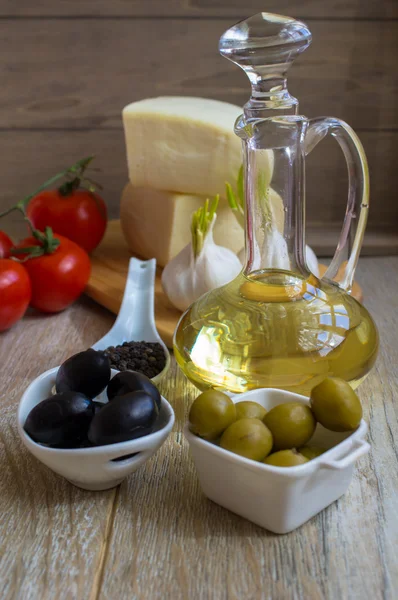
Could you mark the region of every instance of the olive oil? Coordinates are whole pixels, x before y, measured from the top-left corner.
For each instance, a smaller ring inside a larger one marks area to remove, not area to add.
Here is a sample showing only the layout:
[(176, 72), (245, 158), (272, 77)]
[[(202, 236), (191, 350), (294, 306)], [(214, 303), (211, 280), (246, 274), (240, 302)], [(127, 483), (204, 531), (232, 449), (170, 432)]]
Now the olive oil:
[(353, 388), (357, 387), (370, 370), (376, 359), (378, 347), (378, 335), (374, 322), (365, 308), (336, 284), (318, 279), (312, 275), (306, 279), (287, 271), (268, 270), (247, 275), (242, 274), (232, 282), (205, 295), (192, 305), (182, 317), (175, 335), (175, 353), (178, 363), (188, 378), (201, 390), (211, 387), (237, 392), (263, 387), (280, 388), (306, 395), (327, 376), (341, 377), (350, 383)]

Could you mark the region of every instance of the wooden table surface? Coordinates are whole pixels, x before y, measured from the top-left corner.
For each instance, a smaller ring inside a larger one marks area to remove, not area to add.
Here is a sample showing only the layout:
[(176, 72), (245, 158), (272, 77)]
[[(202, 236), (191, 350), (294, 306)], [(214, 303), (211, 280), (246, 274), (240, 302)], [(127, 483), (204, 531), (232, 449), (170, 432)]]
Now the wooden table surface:
[(161, 390), (176, 409), (176, 426), (168, 441), (155, 457), (115, 489), (103, 492), (82, 491), (53, 473), (30, 455), (19, 440), (16, 425), (16, 411), (19, 398), (29, 382), (44, 370), (58, 364), (69, 355), (90, 345), (111, 327), (114, 317), (89, 299), (83, 298), (67, 311), (55, 316), (30, 315), (0, 338), (0, 596), (2, 600), (53, 599), (61, 600), (206, 599), (306, 599), (392, 599), (398, 596), (398, 470), (397, 466), (398, 368), (398, 258), (363, 258), (358, 271), (358, 279), (363, 287), (367, 305), (376, 319), (381, 336), (381, 349), (377, 365), (359, 390), (370, 431), (371, 453), (359, 461), (351, 487), (345, 496), (296, 531), (284, 536), (274, 535), (208, 501), (202, 494), (181, 432), (189, 404), (196, 392), (174, 365)]

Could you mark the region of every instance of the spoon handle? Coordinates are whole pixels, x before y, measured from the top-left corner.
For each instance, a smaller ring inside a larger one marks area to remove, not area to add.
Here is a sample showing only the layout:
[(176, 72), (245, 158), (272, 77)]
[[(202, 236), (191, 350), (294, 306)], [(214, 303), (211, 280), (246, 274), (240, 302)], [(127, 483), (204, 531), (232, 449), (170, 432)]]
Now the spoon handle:
[(97, 350), (104, 348), (105, 338), (108, 345), (117, 343), (120, 344), (124, 341), (143, 341), (154, 342), (159, 341), (159, 336), (155, 326), (154, 309), (154, 296), (156, 265), (156, 259), (142, 261), (133, 257), (130, 260), (126, 284), (123, 298), (120, 310), (116, 320), (112, 328), (107, 335), (92, 347)]
[(154, 294), (156, 267), (156, 260), (152, 259), (147, 261), (142, 261), (136, 258), (130, 258), (129, 268), (126, 285), (121, 307), (116, 321), (114, 327), (120, 325), (125, 334), (129, 336), (128, 341), (132, 340), (139, 341), (143, 340), (148, 341), (157, 341), (158, 336), (155, 324), (154, 313)]

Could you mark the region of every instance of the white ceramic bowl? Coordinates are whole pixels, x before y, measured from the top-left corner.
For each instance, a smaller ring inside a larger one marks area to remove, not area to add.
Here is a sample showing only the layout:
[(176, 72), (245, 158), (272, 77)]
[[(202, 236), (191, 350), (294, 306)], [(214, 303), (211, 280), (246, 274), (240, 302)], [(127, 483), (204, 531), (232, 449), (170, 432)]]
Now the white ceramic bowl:
[[(220, 505), (275, 533), (286, 533), (298, 527), (336, 500), (345, 493), (351, 480), (356, 459), (368, 452), (370, 445), (364, 440), (368, 429), (364, 420), (354, 433), (336, 433), (325, 429), (319, 423), (309, 444), (330, 448), (319, 457), (302, 465), (288, 468), (276, 467), (253, 461), (234, 454), (196, 436), (190, 432), (187, 424), (184, 431), (185, 436), (189, 443), (192, 455), (203, 491), (208, 498)], [(246, 400), (255, 401), (268, 410), (282, 403), (297, 401), (308, 404), (309, 398), (277, 389), (258, 389), (231, 397), (235, 403)]]
[[(168, 436), (174, 424), (174, 411), (166, 399), (162, 397), (160, 413), (154, 430), (151, 434), (134, 440), (97, 447), (77, 449), (59, 449), (43, 446), (35, 442), (28, 436), (23, 427), (30, 410), (40, 402), (49, 396), (54, 385), (58, 366), (45, 372), (33, 381), (26, 390), (21, 399), (18, 411), (18, 430), (24, 444), (33, 455), (55, 472), (61, 475), (78, 487), (89, 490), (105, 490), (118, 485), (128, 475), (136, 470), (148, 460), (163, 444)], [(106, 402), (106, 389), (97, 399)], [(118, 371), (112, 369), (112, 378)], [(132, 454), (136, 455), (128, 458)]]

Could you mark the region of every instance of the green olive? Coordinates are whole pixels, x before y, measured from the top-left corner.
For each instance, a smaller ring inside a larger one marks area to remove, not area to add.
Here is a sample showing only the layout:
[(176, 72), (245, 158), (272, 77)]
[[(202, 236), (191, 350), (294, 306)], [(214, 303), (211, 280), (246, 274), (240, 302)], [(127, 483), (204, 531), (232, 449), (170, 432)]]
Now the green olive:
[(324, 380), (311, 391), (311, 407), (317, 421), (329, 430), (339, 432), (346, 432), (355, 430), (360, 424), (362, 417), (362, 408), (360, 400), (354, 391), (347, 382), (341, 379), (331, 377)]
[(309, 460), (315, 459), (326, 451), (326, 450), (327, 449), (314, 446), (312, 446), (306, 445), (308, 446), (303, 446), (299, 448), (298, 447), (298, 452), (303, 455), (303, 456)]
[(278, 405), (271, 409), (264, 418), (264, 423), (270, 430), (273, 436), (274, 442), (274, 450), (281, 450), (295, 448), (306, 444), (312, 436), (316, 427), (316, 422), (311, 410), (307, 405), (297, 402), (291, 402)]
[(195, 434), (208, 440), (216, 440), (228, 426), (236, 420), (236, 410), (235, 405), (229, 396), (221, 392), (214, 390), (207, 390), (198, 396), (192, 404), (189, 414), (189, 428)]
[(261, 461), (270, 453), (273, 443), (272, 434), (261, 420), (253, 418), (244, 418), (235, 422), (226, 429), (223, 434), (220, 441), (220, 446), (225, 449), (244, 457), (257, 461)]
[(264, 408), (259, 404), (255, 402), (251, 401), (243, 401), (236, 403), (237, 420), (244, 418), (256, 418), (262, 420), (267, 412), (265, 408)]
[(294, 449), (290, 450), (285, 450), (279, 451), (269, 455), (263, 462), (267, 464), (279, 467), (288, 467), (297, 466), (308, 462), (308, 459)]

